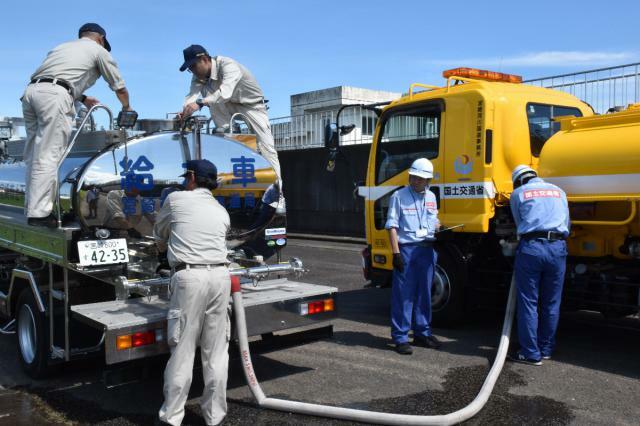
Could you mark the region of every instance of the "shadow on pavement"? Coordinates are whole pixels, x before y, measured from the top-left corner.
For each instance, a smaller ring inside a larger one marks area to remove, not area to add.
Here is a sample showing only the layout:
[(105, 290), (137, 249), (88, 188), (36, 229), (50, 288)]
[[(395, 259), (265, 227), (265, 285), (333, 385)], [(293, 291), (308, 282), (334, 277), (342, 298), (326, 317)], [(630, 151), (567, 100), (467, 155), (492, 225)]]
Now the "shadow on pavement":
[[(580, 311), (578, 312), (562, 312), (557, 338), (556, 352), (553, 357), (554, 361), (637, 379), (640, 378), (640, 366), (637, 360), (637, 355), (640, 351), (640, 320), (631, 317), (615, 320), (606, 320), (600, 313)], [(454, 328), (433, 328), (434, 334), (445, 339), (441, 351), (458, 355), (484, 356), (489, 362), (493, 361), (501, 333), (504, 313), (498, 310), (476, 309), (469, 312), (466, 323)], [(349, 291), (340, 292), (338, 302), (338, 317), (345, 320), (381, 326), (389, 328), (389, 311), (390, 289), (367, 288)], [(382, 338), (369, 333), (346, 331), (336, 331), (334, 335), (334, 342), (343, 345), (369, 347), (374, 349), (387, 348), (392, 349), (391, 338)], [(518, 348), (516, 320), (514, 320), (511, 337), (511, 351)]]

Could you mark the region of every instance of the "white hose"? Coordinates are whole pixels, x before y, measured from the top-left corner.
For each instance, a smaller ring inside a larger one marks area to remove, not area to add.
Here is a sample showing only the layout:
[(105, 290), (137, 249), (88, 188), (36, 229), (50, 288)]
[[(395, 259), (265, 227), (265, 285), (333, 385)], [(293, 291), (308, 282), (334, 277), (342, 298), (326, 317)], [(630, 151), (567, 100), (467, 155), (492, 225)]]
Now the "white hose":
[(495, 360), (476, 398), (467, 406), (450, 414), (425, 416), (396, 414), (360, 410), (270, 398), (265, 396), (256, 377), (252, 364), (249, 348), (245, 315), (239, 283), (233, 287), (233, 305), (241, 354), (245, 376), (251, 391), (260, 407), (301, 414), (388, 425), (450, 425), (460, 423), (469, 419), (474, 416), (484, 407), (490, 396), (504, 364), (508, 349), (511, 330), (515, 309), (515, 279), (512, 277), (501, 337)]

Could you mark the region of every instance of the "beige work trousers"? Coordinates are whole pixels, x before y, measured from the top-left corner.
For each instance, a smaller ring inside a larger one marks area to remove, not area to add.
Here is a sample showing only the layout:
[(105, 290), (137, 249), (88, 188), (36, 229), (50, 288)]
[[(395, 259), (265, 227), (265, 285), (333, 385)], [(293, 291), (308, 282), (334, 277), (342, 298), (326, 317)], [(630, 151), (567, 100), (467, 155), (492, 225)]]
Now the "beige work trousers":
[(57, 190), (55, 186), (57, 166), (68, 144), (75, 112), (72, 96), (61, 86), (51, 83), (28, 84), (22, 99), (23, 116), (25, 121), (26, 133), (26, 140), (24, 152), (24, 160), (26, 164), (26, 179), (25, 212), (26, 216), (32, 218), (40, 218), (48, 216), (52, 212), (54, 199)]
[(222, 127), (229, 124), (233, 115), (237, 113), (241, 113), (255, 133), (258, 151), (270, 164), (274, 168), (279, 186), (282, 192), (282, 182), (280, 165), (271, 130), (266, 108), (262, 103), (250, 105), (229, 102), (225, 103), (218, 103), (211, 105), (211, 115), (217, 127)]
[(180, 425), (185, 415), (185, 407), (192, 379), (195, 350), (200, 345), (204, 383), (204, 388), (201, 403), (202, 412), (207, 425), (216, 425), (223, 420), (227, 412), (226, 393), (228, 370), (228, 350), (230, 335), (229, 305), (230, 293), (230, 275), (227, 267), (222, 266), (209, 269), (187, 269), (176, 272), (172, 277), (170, 285), (171, 293), (170, 308), (168, 314), (168, 328), (167, 337), (171, 352), (164, 374), (164, 402), (159, 412), (160, 420), (175, 426)]

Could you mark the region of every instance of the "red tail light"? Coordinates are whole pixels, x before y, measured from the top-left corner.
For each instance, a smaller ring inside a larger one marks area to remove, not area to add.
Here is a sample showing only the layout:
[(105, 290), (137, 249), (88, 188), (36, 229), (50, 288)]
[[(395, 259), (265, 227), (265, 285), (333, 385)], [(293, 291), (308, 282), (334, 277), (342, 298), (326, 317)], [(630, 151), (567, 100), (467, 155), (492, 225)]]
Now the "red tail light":
[(299, 305), (299, 311), (300, 315), (309, 315), (326, 312), (334, 311), (335, 306), (333, 299), (323, 299), (325, 300), (320, 300), (304, 302)]

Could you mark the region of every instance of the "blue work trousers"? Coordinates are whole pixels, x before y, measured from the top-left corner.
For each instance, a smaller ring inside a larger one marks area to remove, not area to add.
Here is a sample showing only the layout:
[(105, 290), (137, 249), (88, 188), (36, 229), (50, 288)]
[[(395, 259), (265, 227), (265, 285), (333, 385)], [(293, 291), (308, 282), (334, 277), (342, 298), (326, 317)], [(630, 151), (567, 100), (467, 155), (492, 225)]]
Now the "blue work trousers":
[(395, 344), (408, 343), (408, 334), (411, 328), (413, 315), (414, 336), (431, 336), (430, 326), (432, 314), (431, 309), (431, 289), (436, 261), (436, 253), (432, 246), (408, 245), (400, 245), (400, 251), (404, 264), (404, 272), (393, 271), (391, 310), (391, 335)]
[(516, 251), (515, 266), (515, 276), (517, 287), (517, 311), (518, 333), (520, 348), (520, 354), (527, 358), (537, 360), (544, 356), (551, 356), (555, 343), (555, 335), (557, 329), (566, 264), (567, 251), (566, 242), (561, 240), (550, 241), (546, 239), (533, 239), (531, 240), (521, 240)]

